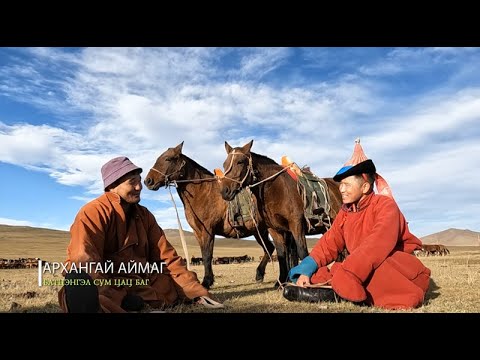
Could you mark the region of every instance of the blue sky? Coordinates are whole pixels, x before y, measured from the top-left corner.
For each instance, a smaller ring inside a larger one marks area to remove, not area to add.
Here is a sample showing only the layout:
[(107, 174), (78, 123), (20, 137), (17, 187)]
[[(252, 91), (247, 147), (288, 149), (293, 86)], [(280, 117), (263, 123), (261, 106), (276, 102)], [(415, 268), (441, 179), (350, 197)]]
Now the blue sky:
[[(355, 138), (360, 137), (366, 155), (373, 160), (379, 173), (388, 181), (413, 233), (423, 236), (450, 228), (480, 230), (480, 195), (478, 183), (480, 160), (480, 48), (119, 48), (0, 48), (0, 223), (68, 230), (79, 208), (102, 193), (100, 166), (112, 157), (126, 155), (146, 173), (163, 151), (184, 141), (183, 152), (208, 169), (221, 168), (225, 157), (224, 140), (235, 146), (241, 146), (254, 139), (252, 151), (266, 155), (279, 162), (282, 155), (287, 155), (300, 166), (307, 165), (320, 177), (331, 177), (351, 157)], [(178, 228), (176, 217), (167, 188), (154, 192), (144, 187), (141, 203), (152, 211), (163, 228)], [(189, 230), (180, 201), (173, 189), (184, 229)]]

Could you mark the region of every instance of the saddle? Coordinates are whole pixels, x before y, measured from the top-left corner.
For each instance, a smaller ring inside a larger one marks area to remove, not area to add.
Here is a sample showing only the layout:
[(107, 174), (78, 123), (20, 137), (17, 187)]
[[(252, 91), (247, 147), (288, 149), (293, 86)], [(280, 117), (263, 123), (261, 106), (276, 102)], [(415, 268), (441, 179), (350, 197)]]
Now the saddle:
[(282, 156), (282, 166), (290, 168), (287, 171), (292, 178), (297, 181), (297, 189), (302, 198), (304, 206), (304, 214), (307, 224), (307, 235), (318, 233), (320, 228), (324, 227), (327, 231), (331, 226), (331, 220), (329, 215), (330, 211), (330, 201), (328, 193), (328, 188), (326, 182), (312, 173), (308, 167), (300, 168), (286, 156)]
[[(235, 228), (244, 228), (248, 227), (249, 223), (257, 220), (256, 217), (256, 204), (253, 197), (250, 189), (246, 188), (242, 188), (240, 192), (238, 192), (233, 200), (228, 202), (227, 214), (230, 224)], [(252, 218), (252, 214), (254, 218)]]

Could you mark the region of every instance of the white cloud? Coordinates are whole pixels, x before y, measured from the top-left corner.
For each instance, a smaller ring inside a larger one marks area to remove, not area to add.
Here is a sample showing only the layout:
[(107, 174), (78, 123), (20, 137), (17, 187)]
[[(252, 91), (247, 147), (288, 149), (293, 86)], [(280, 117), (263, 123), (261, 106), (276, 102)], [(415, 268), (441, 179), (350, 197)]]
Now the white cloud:
[(433, 70), (435, 66), (462, 62), (468, 59), (472, 52), (477, 52), (479, 49), (471, 48), (448, 48), (428, 47), (426, 48), (396, 48), (388, 52), (384, 57), (367, 64), (360, 66), (358, 70), (360, 74), (371, 76), (390, 76), (402, 73), (429, 72)]
[(0, 218), (0, 224), (16, 226), (30, 226), (30, 227), (34, 226), (30, 221), (22, 220), (18, 220), (6, 218)]
[[(270, 157), (279, 163), (281, 155), (289, 155), (299, 166), (308, 165), (321, 177), (331, 177), (351, 155), (354, 137), (360, 136), (367, 155), (371, 156), (393, 186), (394, 194), (410, 216), (424, 202), (433, 202), (432, 206), (441, 207), (440, 193), (453, 181), (463, 194), (475, 194), (473, 177), (458, 182), (456, 177), (462, 169), (478, 167), (476, 139), (480, 134), (476, 127), (480, 114), (480, 88), (472, 86), (452, 87), (467, 80), (476, 72), (477, 49), (396, 48), (379, 56), (367, 57), (368, 51), (345, 51), (338, 66), (323, 77), (298, 75), (303, 81), (267, 82), (272, 75), (282, 75), (285, 66), (300, 71), (307, 66), (295, 63), (293, 56), (296, 50), (279, 48), (240, 49), (162, 48), (87, 48), (71, 52), (55, 48), (37, 48), (17, 51), (30, 53), (34, 56), (0, 68), (0, 94), (49, 111), (56, 116), (43, 125), (36, 119), (27, 119), (25, 124), (2, 119), (0, 123), (0, 161), (47, 173), (60, 184), (82, 186), (86, 192), (73, 198), (84, 202), (103, 192), (100, 168), (110, 158), (124, 154), (144, 169), (144, 177), (160, 154), (185, 140), (184, 153), (211, 171), (216, 167), (221, 167), (226, 155), (223, 144), (226, 139), (233, 146), (241, 146), (254, 138), (253, 151)], [(393, 97), (397, 82), (387, 83), (384, 75), (395, 76), (414, 71), (421, 73), (430, 67), (462, 63), (441, 85), (423, 93)], [(177, 227), (172, 210), (168, 193), (164, 189), (154, 192), (144, 189), (142, 195), (145, 200), (158, 202), (157, 219), (171, 227)], [(309, 60), (310, 70), (319, 71), (335, 64), (327, 49), (307, 49), (300, 53)], [(455, 199), (448, 194), (447, 200), (456, 208)], [(222, 62), (222, 56), (234, 60)]]
[(241, 59), (241, 67), (239, 71), (240, 75), (244, 77), (253, 77), (260, 80), (263, 76), (272, 71), (283, 63), (290, 54), (291, 50), (287, 48), (256, 48), (254, 49), (249, 49), (249, 53)]
[[(174, 206), (155, 210), (151, 210), (155, 217), (159, 225), (164, 229), (178, 229), (179, 227)], [(179, 207), (177, 202), (177, 207), (180, 220), (182, 228), (187, 231), (192, 231), (192, 230), (185, 218), (184, 211), (183, 207)]]
[(378, 126), (378, 132), (367, 137), (370, 149), (386, 151), (392, 151), (399, 148), (410, 147), (421, 145), (428, 143), (440, 136), (448, 134), (450, 136), (468, 135), (468, 129), (474, 129), (480, 118), (480, 88), (473, 88), (471, 89), (465, 89), (453, 94), (428, 97), (420, 99), (418, 103), (411, 104), (411, 111), (402, 116), (390, 118), (389, 121), (380, 122), (384, 126)]

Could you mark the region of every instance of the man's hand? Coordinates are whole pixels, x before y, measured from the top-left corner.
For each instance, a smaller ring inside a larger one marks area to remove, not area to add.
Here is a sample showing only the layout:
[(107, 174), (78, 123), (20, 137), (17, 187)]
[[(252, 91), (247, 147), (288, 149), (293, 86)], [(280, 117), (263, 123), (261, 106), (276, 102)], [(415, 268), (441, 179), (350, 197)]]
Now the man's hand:
[(296, 285), (299, 286), (303, 287), (311, 285), (309, 276), (304, 275), (300, 275), (297, 280)]

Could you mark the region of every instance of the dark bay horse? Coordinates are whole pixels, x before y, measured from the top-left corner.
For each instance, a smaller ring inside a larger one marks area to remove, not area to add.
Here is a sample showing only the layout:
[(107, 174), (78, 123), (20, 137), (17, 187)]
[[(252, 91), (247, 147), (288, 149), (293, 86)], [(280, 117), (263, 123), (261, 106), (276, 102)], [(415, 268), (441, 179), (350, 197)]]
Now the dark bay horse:
[(183, 142), (173, 148), (169, 148), (159, 156), (145, 178), (144, 182), (148, 189), (156, 191), (163, 185), (167, 186), (175, 182), (178, 194), (184, 206), (186, 219), (193, 230), (201, 249), (205, 273), (202, 284), (208, 289), (214, 282), (212, 263), (215, 235), (219, 235), (230, 238), (254, 236), (256, 240), (264, 250), (265, 254), (256, 271), (256, 281), (263, 281), (266, 266), (271, 255), (275, 249), (273, 243), (269, 240), (267, 227), (257, 212), (257, 222), (258, 232), (254, 222), (247, 222), (241, 227), (234, 227), (227, 215), (228, 202), (222, 199), (220, 192), (220, 186), (218, 181), (212, 173), (182, 153)]
[[(307, 225), (304, 213), (304, 204), (301, 196), (298, 191), (296, 181), (287, 173), (286, 169), (268, 157), (251, 152), (253, 141), (241, 147), (232, 148), (226, 141), (225, 146), (228, 155), (224, 163), (224, 176), (221, 180), (221, 193), (223, 198), (228, 201), (232, 200), (237, 192), (243, 187), (249, 187), (256, 196), (258, 203), (258, 208), (271, 234), (276, 231), (278, 236), (272, 236), (275, 242), (280, 269), (280, 283), (286, 282), (290, 267), (298, 264), (298, 257), (302, 259), (309, 255), (305, 237)], [(342, 205), (342, 200), (338, 185), (332, 178), (323, 178), (328, 188), (328, 195), (330, 205), (329, 216), (332, 222)], [(327, 231), (327, 227), (322, 227), (308, 234), (322, 234)], [(277, 239), (282, 239), (278, 243)]]

